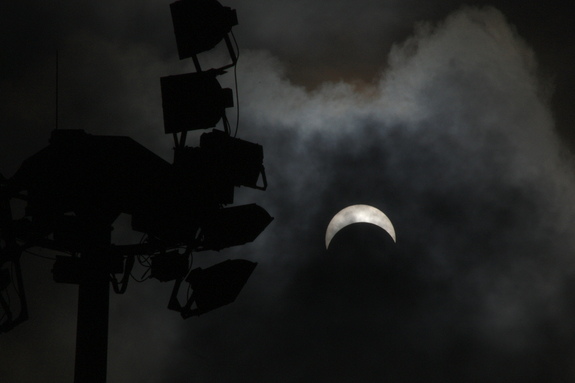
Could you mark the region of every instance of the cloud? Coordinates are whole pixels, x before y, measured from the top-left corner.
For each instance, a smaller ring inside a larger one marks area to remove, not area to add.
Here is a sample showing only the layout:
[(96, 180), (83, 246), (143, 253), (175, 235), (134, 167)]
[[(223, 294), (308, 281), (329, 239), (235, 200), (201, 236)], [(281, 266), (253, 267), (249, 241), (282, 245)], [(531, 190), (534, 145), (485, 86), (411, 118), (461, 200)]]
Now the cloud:
[[(228, 315), (249, 312), (250, 324), (218, 317), (201, 322), (183, 339), (209, 355), (218, 353), (212, 362), (202, 361), (196, 377), (203, 378), (267, 381), (294, 381), (304, 379), (348, 381), (379, 381), (386, 377), (396, 381), (539, 381), (544, 378), (558, 381), (572, 375), (568, 361), (573, 355), (571, 287), (573, 243), (572, 236), (574, 182), (550, 114), (545, 83), (536, 78), (537, 64), (531, 51), (496, 9), (462, 8), (437, 25), (420, 25), (413, 37), (394, 47), (380, 79), (364, 89), (345, 83), (326, 83), (312, 92), (291, 83), (277, 60), (264, 52), (243, 52), (239, 72), (242, 111), (240, 135), (263, 143), (271, 188), (263, 195), (248, 194), (275, 215), (275, 221), (254, 244), (241, 249), (260, 262), (259, 271), (248, 284), (243, 300)], [(369, 203), (385, 211), (396, 224), (399, 255), (394, 264), (376, 249), (383, 243), (371, 241), (359, 232), (340, 233), (347, 239), (332, 255), (322, 250), (323, 230), (334, 213), (351, 203)]]
[[(276, 218), (255, 243), (217, 253), (195, 254), (197, 264), (238, 257), (260, 262), (236, 303), (199, 318), (184, 321), (166, 308), (170, 287), (155, 281), (131, 285), (126, 295), (112, 298), (109, 382), (184, 381), (284, 382), (303, 381), (395, 381), (557, 382), (572, 379), (573, 340), (573, 198), (575, 186), (570, 160), (557, 138), (549, 104), (549, 85), (538, 78), (536, 57), (499, 11), (492, 8), (462, 8), (437, 24), (420, 24), (412, 36), (388, 51), (389, 38), (361, 41), (371, 48), (337, 63), (334, 75), (321, 73), (328, 65), (306, 68), (299, 63), (320, 63), (329, 48), (335, 22), (328, 23), (315, 57), (291, 65), (285, 61), (314, 51), (317, 46), (298, 43), (310, 30), (294, 26), (286, 52), (253, 49), (271, 44), (297, 17), (287, 4), (288, 18), (278, 11), (274, 23), (254, 30), (262, 38), (248, 37), (239, 62), (240, 126), (238, 137), (263, 144), (269, 191), (237, 190), (237, 203), (257, 202)], [(169, 138), (157, 140), (162, 128), (158, 77), (191, 70), (166, 53), (165, 44), (133, 32), (134, 20), (121, 27), (113, 22), (101, 24), (102, 12), (82, 10), (92, 15), (61, 40), (74, 52), (74, 65), (62, 80), (69, 98), (61, 107), (66, 128), (85, 127), (92, 133), (128, 134), (169, 160), (171, 153)], [(324, 250), (324, 230), (334, 213), (353, 203), (367, 203), (382, 209), (394, 222), (399, 243), (393, 252), (379, 229), (351, 226), (335, 237), (330, 252)], [(367, 17), (361, 35), (381, 35), (389, 21), (379, 13), (350, 12), (350, 26)], [(360, 82), (320, 82), (326, 78), (351, 78), (356, 66), (378, 68)], [(109, 20), (124, 20), (131, 11), (118, 5)], [(69, 338), (54, 342), (70, 350)], [(58, 323), (59, 310), (55, 310), (48, 323)], [(14, 336), (5, 350), (18, 350)], [(71, 363), (71, 354), (56, 363), (60, 366)], [(145, 25), (158, 22), (146, 11)], [(51, 328), (71, 329), (69, 322)], [(231, 85), (231, 74), (221, 80)], [(308, 19), (318, 16), (309, 8)], [(42, 344), (41, 351), (55, 347)]]

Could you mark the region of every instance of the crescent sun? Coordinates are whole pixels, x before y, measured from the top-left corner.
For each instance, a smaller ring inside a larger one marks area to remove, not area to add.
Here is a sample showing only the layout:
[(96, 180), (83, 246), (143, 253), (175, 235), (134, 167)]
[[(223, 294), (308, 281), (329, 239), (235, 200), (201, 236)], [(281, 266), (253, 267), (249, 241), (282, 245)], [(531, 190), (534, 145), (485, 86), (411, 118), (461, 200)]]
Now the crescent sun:
[(395, 230), (391, 221), (383, 212), (372, 206), (359, 204), (349, 206), (338, 212), (332, 219), (328, 225), (325, 238), (326, 249), (328, 248), (332, 239), (337, 233), (337, 232), (345, 227), (354, 223), (369, 223), (378, 226), (387, 232), (392, 238), (395, 243), (396, 241), (396, 237)]

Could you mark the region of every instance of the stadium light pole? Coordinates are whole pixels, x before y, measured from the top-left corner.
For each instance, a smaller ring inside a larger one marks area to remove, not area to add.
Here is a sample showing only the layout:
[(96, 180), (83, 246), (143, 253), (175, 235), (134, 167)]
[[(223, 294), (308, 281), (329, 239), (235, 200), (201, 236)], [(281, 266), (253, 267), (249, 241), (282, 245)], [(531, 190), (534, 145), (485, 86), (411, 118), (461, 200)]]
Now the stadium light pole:
[[(236, 11), (222, 6), (215, 0), (179, 0), (170, 5), (180, 58), (193, 57), (197, 72), (161, 78), (165, 133), (173, 134), (176, 142), (174, 161), (171, 165), (127, 136), (93, 136), (81, 130), (53, 130), (48, 147), (25, 160), (14, 176), (7, 180), (0, 174), (0, 293), (15, 284), (20, 302), (20, 315), (14, 320), (9, 302), (0, 294), (0, 306), (6, 314), (0, 316), (0, 332), (7, 331), (28, 318), (19, 260), (20, 254), (30, 247), (40, 247), (69, 254), (57, 255), (52, 272), (55, 283), (78, 284), (78, 299), (74, 383), (106, 383), (107, 377), (110, 284), (119, 295), (125, 291), (136, 255), (146, 254), (150, 260), (150, 277), (163, 281), (175, 281), (168, 308), (178, 311), (185, 318), (205, 313), (234, 301), (257, 264), (244, 260), (229, 260), (203, 270), (199, 268), (191, 270), (191, 251), (218, 250), (254, 241), (273, 219), (264, 209), (254, 204), (230, 207), (223, 206), (233, 203), (233, 188), (243, 186), (263, 190), (267, 189), (262, 146), (230, 136), (224, 108), (233, 106), (233, 95), (230, 89), (223, 89), (215, 78), (236, 64), (237, 58), (228, 35), (237, 21)], [(147, 241), (141, 244), (116, 246), (111, 243), (112, 224), (122, 212), (132, 216), (132, 229), (146, 235)], [(233, 63), (217, 69), (201, 70), (196, 54), (212, 48), (224, 39)], [(225, 131), (214, 130), (201, 136), (199, 147), (186, 147), (185, 140), (187, 131), (214, 127), (223, 118)], [(27, 204), (24, 219), (13, 220), (10, 208), (10, 198), (22, 198)], [(178, 303), (177, 294), (184, 279), (195, 291), (183, 307)], [(10, 262), (15, 266), (13, 276), (3, 267)], [(116, 278), (118, 273), (124, 274), (120, 283)]]
[(111, 231), (109, 225), (105, 225), (94, 228), (88, 236), (89, 240), (88, 249), (82, 256), (84, 263), (83, 267), (91, 271), (85, 274), (79, 283), (76, 340), (74, 383), (105, 383), (107, 378), (108, 333), (109, 325), (109, 301), (110, 281), (109, 260), (110, 254), (106, 254), (105, 249), (109, 249), (111, 245)]

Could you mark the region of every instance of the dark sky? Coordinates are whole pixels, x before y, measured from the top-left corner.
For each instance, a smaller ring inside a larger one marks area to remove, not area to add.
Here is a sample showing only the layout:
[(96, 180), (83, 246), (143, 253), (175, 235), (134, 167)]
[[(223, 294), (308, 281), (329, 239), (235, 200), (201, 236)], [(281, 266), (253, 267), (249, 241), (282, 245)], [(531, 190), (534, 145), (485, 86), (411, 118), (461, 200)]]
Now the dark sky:
[[(255, 242), (239, 248), (195, 254), (196, 265), (207, 266), (229, 258), (244, 258), (260, 263), (235, 303), (198, 318), (183, 319), (166, 307), (172, 285), (150, 280), (138, 285), (132, 281), (125, 295), (111, 297), (108, 382), (112, 383), (199, 382), (575, 382), (575, 178), (573, 173), (575, 56), (573, 11), (557, 1), (518, 1), (466, 2), (445, 0), (231, 1), (221, 3), (237, 10), (239, 24), (234, 30), (241, 52), (237, 70), (241, 110), (238, 137), (264, 145), (268, 191), (236, 190), (236, 204), (256, 202), (276, 218)], [(59, 53), (59, 128), (79, 128), (93, 134), (128, 135), (167, 160), (171, 160), (173, 139), (163, 133), (159, 77), (193, 71), (192, 62), (178, 60), (168, 1), (119, 1), (79, 2), (63, 1), (4, 2), (0, 7), (0, 173), (11, 177), (22, 161), (46, 145), (56, 120), (55, 99), (56, 49)], [(52, 282), (51, 261), (25, 254), (23, 265), (31, 319), (0, 338), (0, 381), (5, 382), (72, 381), (73, 373), (77, 287)], [(374, 205), (386, 213), (394, 223), (398, 240), (395, 248), (381, 230), (367, 225), (350, 226), (338, 233), (328, 252), (324, 247), (324, 233), (329, 220), (339, 209), (358, 203)], [(140, 239), (128, 231), (129, 218), (123, 217), (113, 235), (117, 243)], [(226, 60), (220, 48), (199, 57), (206, 68)], [(234, 85), (231, 73), (220, 79), (225, 86)], [(195, 134), (187, 142), (197, 144)]]

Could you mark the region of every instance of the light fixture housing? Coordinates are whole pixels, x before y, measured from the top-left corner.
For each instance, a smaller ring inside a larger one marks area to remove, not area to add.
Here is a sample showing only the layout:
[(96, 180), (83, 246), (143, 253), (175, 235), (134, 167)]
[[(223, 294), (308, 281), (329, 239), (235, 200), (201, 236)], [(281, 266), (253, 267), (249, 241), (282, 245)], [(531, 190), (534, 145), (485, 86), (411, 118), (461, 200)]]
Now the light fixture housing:
[[(233, 303), (251, 275), (257, 264), (253, 262), (241, 259), (228, 260), (205, 269), (197, 268), (191, 271), (186, 280), (191, 285), (193, 292), (191, 299), (182, 314), (185, 318), (191, 316), (200, 315), (228, 304)], [(195, 310), (190, 308), (194, 302), (196, 306)]]
[(218, 1), (212, 0), (180, 0), (170, 4), (172, 19), (179, 57), (180, 59), (184, 59), (212, 49), (230, 32), (232, 27), (238, 24), (236, 11), (228, 7), (222, 6)]
[(207, 217), (201, 226), (200, 239), (198, 246), (198, 250), (213, 250), (218, 251), (225, 248), (241, 245), (254, 241), (273, 219), (266, 210), (255, 204), (249, 204), (220, 209)]
[(209, 71), (184, 74), (162, 77), (161, 82), (162, 101), (164, 122), (164, 129), (166, 134), (176, 133), (215, 127), (224, 115), (226, 108), (233, 107), (233, 94), (231, 89), (227, 88), (223, 89), (216, 78), (218, 71), (211, 70)]
[[(230, 136), (224, 132), (214, 129), (212, 132), (201, 134), (200, 141), (200, 148), (204, 157), (214, 173), (225, 179), (235, 186), (243, 186), (265, 190), (267, 185), (263, 163), (263, 148), (261, 145), (236, 138)], [(258, 181), (261, 174), (264, 185), (258, 187)]]

